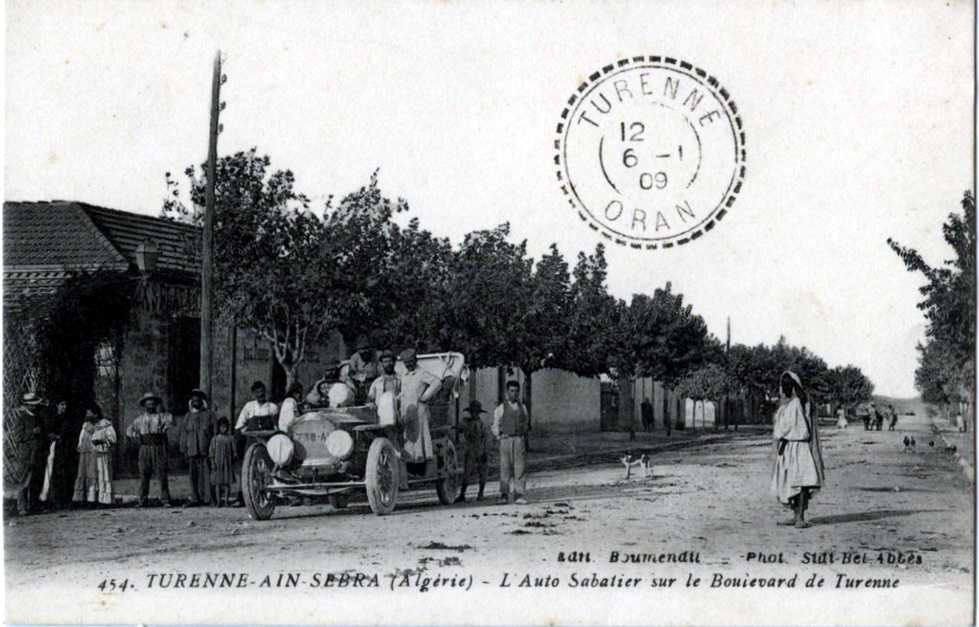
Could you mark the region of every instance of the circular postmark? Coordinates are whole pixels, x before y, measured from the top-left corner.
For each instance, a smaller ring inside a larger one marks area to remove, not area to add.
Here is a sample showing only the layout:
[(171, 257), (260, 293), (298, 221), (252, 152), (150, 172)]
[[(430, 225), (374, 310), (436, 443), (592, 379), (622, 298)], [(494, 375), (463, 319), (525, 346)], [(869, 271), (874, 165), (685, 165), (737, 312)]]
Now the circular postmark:
[(635, 248), (670, 248), (697, 239), (725, 216), (739, 194), (745, 174), (745, 135), (737, 108), (729, 93), (707, 72), (686, 62), (669, 57), (639, 56), (617, 61), (590, 75), (569, 99), (557, 127), (555, 164), (560, 187), (579, 217), (609, 240)]

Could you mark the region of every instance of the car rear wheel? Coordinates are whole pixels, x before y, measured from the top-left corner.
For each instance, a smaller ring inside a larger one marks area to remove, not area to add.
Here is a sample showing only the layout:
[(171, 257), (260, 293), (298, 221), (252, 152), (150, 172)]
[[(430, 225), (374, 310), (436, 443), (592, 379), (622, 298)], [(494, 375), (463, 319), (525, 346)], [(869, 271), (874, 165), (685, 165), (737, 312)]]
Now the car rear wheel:
[(253, 443), (246, 451), (243, 461), (241, 483), (244, 502), (250, 517), (257, 520), (268, 520), (274, 512), (276, 503), (274, 496), (265, 490), (272, 480), (273, 464), (263, 443)]
[(446, 475), (436, 483), (436, 491), (440, 502), (444, 505), (453, 504), (461, 491), (461, 475), (459, 471), (458, 455), (456, 449), (451, 441), (446, 440), (436, 453), (436, 457), (438, 461), (438, 471)]
[(386, 438), (380, 437), (373, 440), (368, 451), (365, 476), (366, 490), (369, 504), (372, 511), (377, 515), (384, 515), (392, 512), (396, 504), (399, 485), (399, 463), (396, 450), (392, 443)]

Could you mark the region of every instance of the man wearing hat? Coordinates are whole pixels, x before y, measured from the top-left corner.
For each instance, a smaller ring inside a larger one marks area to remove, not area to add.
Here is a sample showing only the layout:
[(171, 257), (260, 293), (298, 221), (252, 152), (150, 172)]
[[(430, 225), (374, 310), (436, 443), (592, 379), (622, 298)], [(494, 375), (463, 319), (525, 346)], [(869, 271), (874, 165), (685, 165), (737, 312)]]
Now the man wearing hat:
[(127, 431), (127, 436), (137, 441), (139, 445), (138, 464), (141, 480), (138, 507), (145, 506), (148, 496), (151, 477), (156, 473), (160, 486), (161, 501), (164, 507), (170, 507), (170, 497), (168, 483), (167, 431), (173, 424), (173, 415), (160, 411), (162, 400), (157, 394), (148, 392), (141, 397), (139, 403), (143, 410), (132, 422)]
[(380, 367), (376, 359), (368, 338), (363, 337), (358, 340), (355, 353), (350, 357), (346, 371), (346, 379), (355, 387), (357, 404), (363, 403), (370, 385), (380, 375)]
[(373, 380), (367, 394), (367, 402), (375, 405), (383, 393), (390, 392), (397, 396), (400, 392), (400, 380), (395, 371), (396, 358), (393, 352), (389, 350), (385, 350), (380, 353), (378, 360), (380, 365), (381, 371), (378, 377)]
[(483, 499), (485, 485), (487, 480), (489, 432), (480, 415), (485, 413), (479, 400), (472, 400), (464, 410), (467, 414), (462, 427), (464, 446), (464, 472), (460, 493), (455, 502), (464, 502), (469, 479), (474, 473), (478, 474), (479, 486), (477, 497), (477, 502)]
[(44, 438), (40, 411), (45, 401), (33, 391), (23, 395), (21, 405), (15, 409), (10, 431), (5, 435), (5, 443), (9, 448), (5, 468), (7, 483), (16, 494), (18, 515), (29, 515), (34, 507), (34, 499), (36, 495), (32, 493), (32, 488), (35, 470), (35, 461), (38, 449)]
[(193, 389), (190, 394), (187, 413), (180, 425), (180, 449), (188, 461), (191, 492), (189, 507), (210, 503), (210, 488), (208, 458), (210, 443), (216, 429), (216, 419), (213, 413), (207, 406), (207, 394), (199, 389)]
[(429, 424), (430, 412), (428, 404), (440, 390), (442, 383), (439, 378), (425, 370), (417, 367), (417, 356), (414, 349), (406, 349), (401, 354), (401, 359), (405, 367), (405, 372), (400, 375), (401, 403), (401, 420), (404, 430), (404, 453), (409, 463), (424, 463), (434, 458), (432, 441)]

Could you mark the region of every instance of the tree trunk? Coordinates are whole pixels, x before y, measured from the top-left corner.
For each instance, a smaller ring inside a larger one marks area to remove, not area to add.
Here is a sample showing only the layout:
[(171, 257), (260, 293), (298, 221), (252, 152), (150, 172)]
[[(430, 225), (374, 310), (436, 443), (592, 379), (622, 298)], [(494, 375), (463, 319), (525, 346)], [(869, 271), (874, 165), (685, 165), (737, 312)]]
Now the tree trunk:
[(532, 394), (532, 378), (533, 372), (530, 368), (522, 368), (525, 374), (524, 397), (524, 404), (526, 408), (528, 416), (528, 432), (525, 439), (525, 447), (527, 452), (531, 452), (531, 442), (530, 431), (532, 431), (533, 425)]

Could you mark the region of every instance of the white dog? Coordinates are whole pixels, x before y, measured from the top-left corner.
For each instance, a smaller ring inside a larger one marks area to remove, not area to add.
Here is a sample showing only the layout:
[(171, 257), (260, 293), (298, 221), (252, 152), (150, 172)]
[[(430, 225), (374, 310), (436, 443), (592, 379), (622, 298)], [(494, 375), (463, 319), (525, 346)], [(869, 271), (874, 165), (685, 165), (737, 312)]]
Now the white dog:
[(626, 469), (626, 479), (631, 478), (631, 472), (634, 467), (638, 467), (641, 471), (643, 478), (647, 478), (652, 472), (652, 468), (648, 457), (646, 454), (642, 454), (639, 458), (635, 458), (630, 454), (628, 454), (619, 459)]

